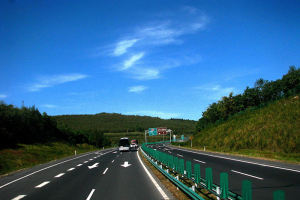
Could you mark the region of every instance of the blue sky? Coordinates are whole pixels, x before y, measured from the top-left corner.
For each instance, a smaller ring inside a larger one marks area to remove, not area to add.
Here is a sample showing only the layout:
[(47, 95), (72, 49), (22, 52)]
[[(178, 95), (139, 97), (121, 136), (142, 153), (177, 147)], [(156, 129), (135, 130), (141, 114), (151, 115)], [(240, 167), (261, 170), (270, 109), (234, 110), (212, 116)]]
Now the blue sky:
[(276, 80), (282, 78), (292, 64), (300, 68), (300, 1), (264, 1), (192, 0), (180, 1), (175, 0), (153, 1), (78, 1), (54, 0), (50, 1), (32, 0), (1, 0), (0, 5), (0, 99), (6, 103), (21, 107), (23, 100), (25, 106), (35, 106), (41, 113), (45, 112), (49, 115), (78, 114), (94, 114), (103, 112), (158, 117), (166, 119), (175, 118), (198, 120), (209, 105), (232, 92), (236, 95), (242, 93), (247, 86), (252, 87), (257, 79)]

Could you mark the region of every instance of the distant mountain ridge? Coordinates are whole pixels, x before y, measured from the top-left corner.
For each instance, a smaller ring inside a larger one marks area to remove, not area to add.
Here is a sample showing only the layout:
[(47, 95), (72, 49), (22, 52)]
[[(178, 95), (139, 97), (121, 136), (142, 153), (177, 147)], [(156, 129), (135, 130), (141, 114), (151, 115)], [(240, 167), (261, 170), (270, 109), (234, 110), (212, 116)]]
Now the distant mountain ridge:
[(166, 127), (173, 130), (173, 133), (180, 134), (191, 134), (195, 133), (195, 127), (196, 121), (192, 120), (176, 119), (163, 119), (156, 117), (145, 116), (131, 115), (124, 115), (116, 113), (108, 113), (102, 112), (104, 113), (93, 114), (95, 115), (66, 115), (52, 116), (57, 122), (59, 126), (63, 127), (67, 127), (73, 130), (82, 130), (80, 131), (94, 130), (96, 129), (102, 132), (110, 133), (132, 132), (137, 131), (142, 132), (151, 128), (162, 127)]

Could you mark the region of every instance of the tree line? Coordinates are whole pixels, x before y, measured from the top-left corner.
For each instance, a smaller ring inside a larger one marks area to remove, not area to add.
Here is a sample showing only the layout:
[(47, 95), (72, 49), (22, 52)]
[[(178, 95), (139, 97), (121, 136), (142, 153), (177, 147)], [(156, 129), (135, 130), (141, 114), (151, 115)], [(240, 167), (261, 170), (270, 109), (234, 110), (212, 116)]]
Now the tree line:
[(35, 106), (29, 107), (22, 106), (20, 109), (12, 105), (8, 105), (2, 101), (0, 103), (0, 149), (8, 148), (12, 147), (16, 147), (18, 143), (30, 144), (37, 143), (41, 143), (46, 142), (50, 140), (62, 140), (66, 141), (70, 144), (86, 143), (98, 146), (99, 147), (106, 146), (110, 146), (110, 142), (106, 136), (104, 136), (104, 133), (96, 129), (92, 129), (83, 131), (79, 130), (73, 130), (66, 126), (59, 126), (54, 118), (46, 113), (41, 114)]
[(94, 130), (95, 129), (99, 130), (105, 133), (122, 133), (143, 132), (149, 128), (163, 127), (167, 127), (168, 129), (172, 129), (174, 134), (193, 134), (195, 131), (195, 127), (196, 121), (192, 120), (174, 119), (163, 119), (156, 117), (145, 116), (131, 115), (124, 115), (116, 113), (107, 113), (104, 112), (93, 115), (66, 115), (52, 116), (57, 121), (58, 125), (63, 127), (66, 126), (73, 130), (77, 130), (86, 131), (90, 129)]
[(271, 81), (265, 80), (261, 78), (255, 81), (253, 88), (247, 87), (242, 94), (234, 95), (232, 91), (228, 96), (223, 96), (220, 100), (209, 105), (207, 109), (203, 112), (201, 117), (196, 124), (196, 132), (200, 132), (207, 127), (221, 120), (225, 120), (229, 117), (240, 112), (248, 109), (253, 108), (265, 103), (276, 100), (282, 97), (287, 97), (291, 95), (295, 95), (295, 93), (300, 92), (300, 68), (296, 68), (294, 65), (290, 66), (287, 74), (283, 75), (282, 79), (279, 79), (275, 81)]

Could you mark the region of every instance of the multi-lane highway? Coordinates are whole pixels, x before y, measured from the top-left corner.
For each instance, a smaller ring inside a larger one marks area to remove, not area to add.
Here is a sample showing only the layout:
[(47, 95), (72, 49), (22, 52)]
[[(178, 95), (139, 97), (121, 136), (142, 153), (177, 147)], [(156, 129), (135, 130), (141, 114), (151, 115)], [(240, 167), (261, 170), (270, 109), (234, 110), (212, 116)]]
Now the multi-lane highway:
[(37, 199), (65, 199), (75, 200), (109, 199), (171, 199), (173, 198), (169, 191), (157, 181), (156, 177), (147, 172), (147, 168), (140, 160), (137, 151), (125, 152), (120, 152), (115, 149), (110, 149), (79, 155), (41, 165), (0, 178), (0, 200)]
[[(37, 199), (112, 199), (171, 199), (173, 198), (169, 191), (152, 175), (151, 171), (147, 172), (147, 167), (140, 161), (137, 151), (127, 152), (120, 153), (117, 149), (108, 149), (74, 156), (21, 171), (0, 178), (0, 200)], [(193, 150), (189, 150), (171, 146), (158, 145), (151, 147), (182, 159), (192, 161), (192, 165), (198, 163), (201, 165), (201, 176), (205, 178), (205, 168), (210, 167), (213, 169), (213, 179), (214, 183), (219, 185), (220, 172), (226, 172), (229, 176), (229, 190), (241, 194), (242, 181), (246, 179), (252, 181), (253, 195), (253, 199), (272, 199), (272, 192), (276, 190), (284, 190), (287, 199), (299, 199), (300, 193), (300, 166), (250, 158), (225, 155)]]
[(224, 172), (228, 173), (229, 181), (229, 190), (241, 195), (242, 181), (246, 179), (252, 181), (252, 191), (253, 199), (264, 200), (268, 200), (273, 199), (273, 191), (278, 190), (284, 190), (286, 199), (300, 199), (300, 165), (295, 165), (257, 159), (243, 157), (212, 153), (202, 151), (190, 150), (177, 147), (159, 144), (161, 145), (151, 145), (150, 147), (171, 155), (176, 156), (180, 159), (184, 159), (185, 161), (191, 161), (193, 165), (199, 162), (201, 170), (201, 176), (205, 178), (205, 168), (210, 167), (213, 169), (213, 182), (218, 185), (220, 185), (220, 173)]

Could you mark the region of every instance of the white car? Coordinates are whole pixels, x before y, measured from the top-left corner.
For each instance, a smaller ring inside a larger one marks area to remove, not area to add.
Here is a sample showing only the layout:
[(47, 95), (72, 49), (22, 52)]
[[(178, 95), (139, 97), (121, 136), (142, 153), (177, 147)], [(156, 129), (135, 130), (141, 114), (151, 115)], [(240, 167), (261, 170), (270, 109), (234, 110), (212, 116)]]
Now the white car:
[(133, 143), (131, 143), (130, 146), (130, 148), (137, 148), (138, 147), (137, 144)]

